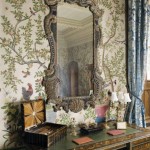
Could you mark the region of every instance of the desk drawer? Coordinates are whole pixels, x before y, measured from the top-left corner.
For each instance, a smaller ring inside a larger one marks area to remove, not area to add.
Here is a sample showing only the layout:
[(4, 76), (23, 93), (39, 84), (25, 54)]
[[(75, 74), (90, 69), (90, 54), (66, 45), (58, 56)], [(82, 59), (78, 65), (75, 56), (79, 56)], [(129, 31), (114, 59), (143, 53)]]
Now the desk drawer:
[(127, 150), (127, 145), (125, 144), (121, 144), (123, 145), (113, 146), (111, 148), (107, 148), (104, 150), (113, 150), (111, 149), (116, 150)]
[(132, 149), (135, 150), (150, 150), (150, 137), (146, 138), (144, 138), (133, 142), (132, 145)]
[(143, 144), (136, 146), (131, 149), (135, 150), (150, 150), (150, 143), (146, 143), (144, 144)]
[(93, 150), (127, 150), (127, 145), (125, 144), (121, 144), (123, 145), (110, 145), (108, 146), (95, 149)]
[(150, 141), (150, 137), (146, 137), (148, 138), (145, 138), (132, 142), (133, 145), (137, 145), (142, 143), (149, 142)]

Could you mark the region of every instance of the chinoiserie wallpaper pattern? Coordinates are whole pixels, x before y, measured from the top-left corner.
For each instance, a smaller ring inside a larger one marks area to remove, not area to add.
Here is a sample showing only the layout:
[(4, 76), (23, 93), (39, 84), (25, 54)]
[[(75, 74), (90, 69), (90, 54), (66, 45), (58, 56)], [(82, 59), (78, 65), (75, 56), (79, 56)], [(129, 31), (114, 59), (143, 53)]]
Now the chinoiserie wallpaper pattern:
[[(42, 98), (46, 99), (46, 95), (41, 84), (44, 75), (44, 71), (47, 67), (49, 63), (50, 57), (49, 47), (47, 39), (45, 37), (43, 26), (43, 19), (48, 12), (48, 8), (45, 5), (43, 0), (0, 0), (1, 7), (0, 14), (0, 63), (0, 101), (0, 118), (1, 122), (0, 129), (0, 147), (10, 147), (15, 144), (15, 139), (18, 140), (17, 132), (20, 126), (20, 112), (17, 103), (24, 100)], [(116, 0), (109, 0), (105, 1), (101, 0), (97, 0), (99, 6), (104, 12), (102, 17), (99, 21), (99, 26), (102, 32), (101, 41), (99, 48), (98, 61), (101, 72), (102, 70), (102, 75), (105, 80), (106, 84), (104, 91), (104, 99), (99, 102), (104, 104), (106, 99), (105, 96), (108, 90), (113, 91), (126, 91), (125, 84), (126, 86), (125, 73), (125, 6), (124, 1)], [(66, 113), (62, 110), (56, 113), (52, 111), (51, 106), (47, 104), (47, 120), (49, 121), (61, 123), (69, 125), (72, 121), (72, 118), (75, 118), (76, 122), (80, 122), (84, 120), (89, 121), (91, 119), (95, 119), (96, 114), (94, 109), (88, 108), (86, 111), (82, 110), (81, 112), (77, 113), (70, 112)]]

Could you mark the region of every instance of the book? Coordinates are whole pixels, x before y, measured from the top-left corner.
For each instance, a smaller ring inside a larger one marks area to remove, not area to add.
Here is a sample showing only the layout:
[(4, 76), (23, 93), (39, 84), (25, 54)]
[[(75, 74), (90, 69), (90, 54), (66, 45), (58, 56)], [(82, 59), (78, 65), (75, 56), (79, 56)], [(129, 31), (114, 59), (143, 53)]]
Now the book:
[(110, 130), (106, 132), (109, 134), (112, 135), (118, 135), (126, 133), (122, 130)]
[(78, 138), (71, 140), (77, 144), (82, 144), (86, 143), (91, 142), (94, 140), (88, 137), (80, 137), (82, 138)]

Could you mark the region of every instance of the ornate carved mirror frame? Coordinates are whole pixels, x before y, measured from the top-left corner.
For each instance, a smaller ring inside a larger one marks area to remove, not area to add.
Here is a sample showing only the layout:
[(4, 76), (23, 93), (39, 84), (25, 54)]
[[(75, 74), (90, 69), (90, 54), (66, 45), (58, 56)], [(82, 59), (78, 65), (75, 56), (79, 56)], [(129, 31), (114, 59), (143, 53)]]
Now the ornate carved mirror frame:
[(74, 4), (75, 3), (82, 7), (89, 7), (90, 10), (93, 14), (93, 27), (94, 37), (93, 42), (94, 40), (93, 50), (94, 55), (93, 53), (94, 58), (93, 59), (94, 63), (93, 67), (93, 79), (92, 79), (94, 86), (94, 94), (91, 96), (71, 97), (60, 98), (58, 95), (57, 89), (60, 82), (60, 81), (57, 74), (57, 7), (58, 3), (62, 0), (45, 0), (45, 4), (49, 7), (49, 14), (45, 16), (44, 23), (44, 27), (45, 33), (49, 43), (50, 49), (50, 62), (47, 70), (45, 70), (45, 76), (43, 80), (43, 86), (45, 87), (45, 91), (47, 95), (47, 102), (55, 104), (54, 109), (55, 111), (60, 110), (60, 106), (61, 107), (67, 112), (70, 110), (74, 112), (78, 112), (83, 109), (86, 109), (89, 104), (92, 107), (96, 106), (95, 105), (95, 100), (101, 97), (99, 97), (101, 92), (102, 92), (102, 88), (104, 83), (103, 79), (102, 79), (100, 70), (98, 67), (98, 59), (97, 61), (98, 50), (99, 44), (100, 46), (101, 32), (99, 26), (99, 20), (102, 16), (103, 14), (103, 10), (99, 9), (98, 4), (97, 6), (96, 0), (64, 0), (65, 4), (66, 3)]

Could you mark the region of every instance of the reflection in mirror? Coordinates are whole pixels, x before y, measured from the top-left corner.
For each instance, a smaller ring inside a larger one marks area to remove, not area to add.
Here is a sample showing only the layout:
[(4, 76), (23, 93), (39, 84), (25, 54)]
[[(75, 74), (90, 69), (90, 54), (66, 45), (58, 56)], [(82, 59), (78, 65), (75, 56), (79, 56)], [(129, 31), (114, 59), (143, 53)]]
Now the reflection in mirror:
[(75, 4), (69, 5), (71, 4), (65, 3), (58, 5), (57, 12), (57, 63), (59, 66), (59, 78), (61, 82), (59, 89), (59, 96), (63, 97), (78, 96), (85, 96), (89, 95), (91, 89), (92, 91), (93, 89), (93, 85), (91, 79), (92, 79), (93, 65), (93, 15), (89, 9), (87, 6), (87, 8), (81, 7)]

